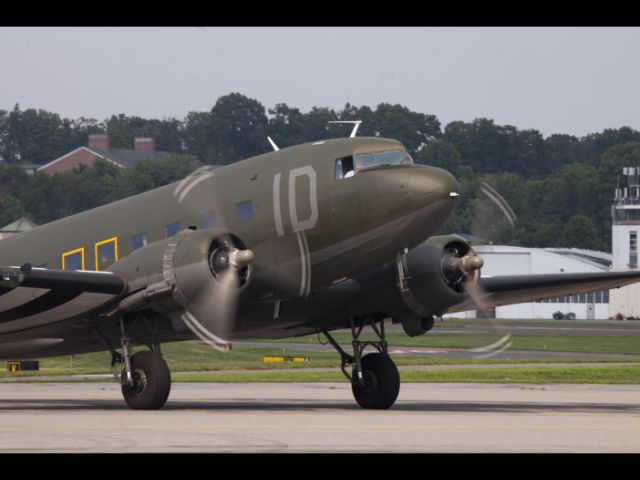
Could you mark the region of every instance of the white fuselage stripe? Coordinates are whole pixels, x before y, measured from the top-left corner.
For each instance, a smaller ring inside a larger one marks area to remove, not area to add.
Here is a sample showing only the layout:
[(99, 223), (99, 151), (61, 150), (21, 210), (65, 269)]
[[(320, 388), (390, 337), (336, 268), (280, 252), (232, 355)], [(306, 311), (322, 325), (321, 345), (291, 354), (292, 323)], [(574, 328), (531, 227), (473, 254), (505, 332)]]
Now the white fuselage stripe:
[(310, 253), (306, 233), (302, 230), (302, 236), (303, 244), (305, 251), (305, 258), (307, 270), (307, 282), (304, 296), (306, 297), (309, 295), (311, 286), (311, 264)]
[(197, 185), (205, 180), (206, 180), (214, 176), (215, 174), (214, 172), (210, 172), (208, 173), (203, 175), (199, 177), (191, 183), (183, 190), (178, 199), (178, 202), (181, 203), (189, 192)]
[(296, 233), (300, 252), (301, 276), (300, 294), (301, 297), (305, 297), (309, 295), (311, 286), (311, 263), (309, 249), (305, 231), (300, 231)]
[(301, 278), (300, 292), (299, 296), (303, 297), (306, 291), (307, 271), (307, 265), (305, 252), (302, 237), (302, 232), (298, 232), (296, 234), (300, 251)]
[(284, 230), (281, 209), (280, 193), (280, 189), (281, 173), (274, 174), (273, 189), (273, 198), (274, 218), (277, 234), (279, 236), (284, 236)]

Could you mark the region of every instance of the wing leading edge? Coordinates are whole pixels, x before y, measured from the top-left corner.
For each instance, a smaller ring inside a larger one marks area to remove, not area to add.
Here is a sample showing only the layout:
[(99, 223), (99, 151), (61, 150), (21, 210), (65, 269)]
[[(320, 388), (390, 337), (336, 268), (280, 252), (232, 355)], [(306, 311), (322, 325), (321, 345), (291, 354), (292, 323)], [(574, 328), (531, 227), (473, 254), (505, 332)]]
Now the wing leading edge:
[[(632, 271), (623, 271), (619, 272), (583, 273), (528, 275), (485, 277), (480, 280), (480, 285), (486, 293), (486, 302), (488, 306), (496, 306), (533, 301), (601, 290), (616, 288), (640, 281), (640, 272)], [(448, 309), (449, 313), (475, 309), (474, 305), (470, 299)]]
[(0, 295), (18, 287), (70, 290), (81, 292), (120, 294), (124, 291), (126, 283), (122, 278), (110, 272), (75, 271), (52, 270), (36, 268), (32, 268), (28, 263), (20, 267), (0, 267)]

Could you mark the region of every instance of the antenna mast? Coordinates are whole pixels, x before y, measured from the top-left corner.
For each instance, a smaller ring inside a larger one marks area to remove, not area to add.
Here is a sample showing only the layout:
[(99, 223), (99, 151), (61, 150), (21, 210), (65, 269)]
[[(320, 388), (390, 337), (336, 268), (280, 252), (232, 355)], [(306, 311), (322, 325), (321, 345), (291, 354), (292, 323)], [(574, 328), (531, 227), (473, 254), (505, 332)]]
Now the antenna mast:
[(330, 121), (327, 123), (342, 123), (351, 124), (355, 125), (350, 135), (350, 139), (351, 138), (355, 137), (358, 129), (362, 121), (358, 120), (356, 121)]

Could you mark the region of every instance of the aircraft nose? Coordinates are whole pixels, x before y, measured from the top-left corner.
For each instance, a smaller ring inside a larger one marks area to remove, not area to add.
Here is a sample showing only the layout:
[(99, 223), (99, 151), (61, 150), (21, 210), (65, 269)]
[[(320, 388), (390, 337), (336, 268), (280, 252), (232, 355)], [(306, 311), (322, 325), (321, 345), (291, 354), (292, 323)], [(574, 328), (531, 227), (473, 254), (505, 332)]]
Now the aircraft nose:
[(455, 177), (449, 172), (443, 169), (435, 167), (423, 167), (411, 172), (410, 181), (410, 187), (415, 207), (421, 208), (429, 205), (437, 201), (448, 200), (457, 201), (459, 194), (459, 184)]

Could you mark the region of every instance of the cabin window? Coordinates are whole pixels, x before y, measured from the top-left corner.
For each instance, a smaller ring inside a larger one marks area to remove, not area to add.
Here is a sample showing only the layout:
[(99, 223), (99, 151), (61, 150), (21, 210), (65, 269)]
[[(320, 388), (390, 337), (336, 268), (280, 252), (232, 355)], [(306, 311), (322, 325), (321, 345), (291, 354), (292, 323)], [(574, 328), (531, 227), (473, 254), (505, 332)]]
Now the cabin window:
[(404, 165), (409, 165), (413, 164), (412, 158), (405, 152), (401, 150), (392, 150), (394, 151), (389, 151), (369, 153), (365, 153), (356, 155), (356, 165), (359, 170), (364, 169), (381, 166)]
[(177, 222), (166, 225), (165, 228), (166, 234), (166, 238), (170, 238), (176, 235), (180, 229), (180, 222)]
[(200, 214), (199, 223), (199, 228), (210, 228), (215, 227), (216, 223), (216, 219), (215, 212), (208, 212), (201, 215)]
[(252, 200), (249, 200), (236, 204), (236, 219), (241, 220), (251, 218), (253, 215), (253, 204)]
[(348, 178), (354, 175), (353, 158), (352, 156), (348, 156), (336, 160), (335, 167), (335, 179), (341, 179)]
[(79, 249), (75, 250), (62, 254), (62, 269), (71, 271), (74, 270), (84, 270), (84, 247)]
[(147, 234), (145, 231), (144, 233), (140, 233), (132, 236), (132, 244), (133, 250), (136, 250), (143, 247), (147, 245)]
[(95, 244), (95, 251), (96, 271), (103, 270), (117, 261), (118, 259), (117, 238), (115, 237)]

